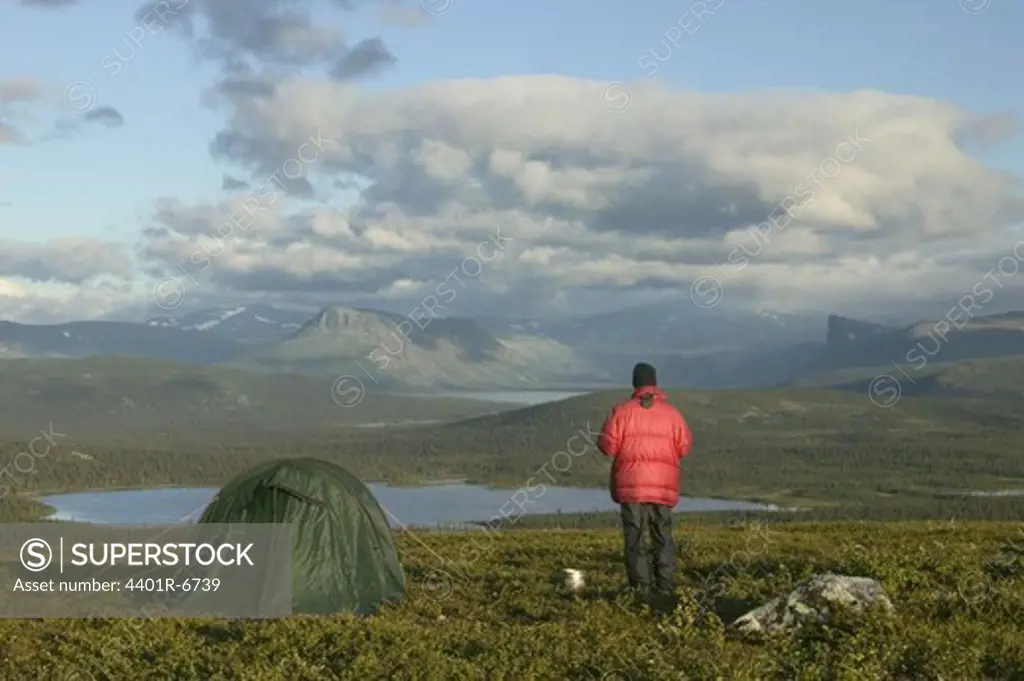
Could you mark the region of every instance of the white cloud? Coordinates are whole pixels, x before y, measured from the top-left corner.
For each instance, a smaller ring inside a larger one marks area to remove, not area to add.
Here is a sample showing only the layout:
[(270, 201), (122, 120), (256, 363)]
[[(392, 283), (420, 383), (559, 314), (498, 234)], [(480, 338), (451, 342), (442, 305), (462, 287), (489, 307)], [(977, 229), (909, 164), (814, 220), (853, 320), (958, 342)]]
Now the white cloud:
[[(278, 202), (257, 213), (258, 225), (232, 237), (232, 246), (204, 269), (213, 284), (235, 292), (288, 291), (331, 297), (401, 291), (401, 281), (438, 281), (497, 227), (515, 241), (508, 254), (488, 266), (488, 291), (505, 291), (498, 306), (511, 313), (534, 312), (560, 295), (571, 308), (574, 291), (675, 289), (685, 296), (690, 282), (699, 275), (717, 276), (747, 302), (780, 307), (822, 309), (859, 300), (877, 303), (953, 295), (985, 272), (977, 268), (1016, 244), (1009, 228), (1022, 217), (1018, 179), (983, 165), (959, 146), (965, 136), (994, 143), (1011, 131), (1005, 116), (983, 118), (944, 101), (869, 91), (823, 94), (752, 93), (727, 95), (647, 89), (628, 112), (609, 115), (599, 103), (602, 84), (551, 75), (428, 83), (382, 94), (320, 79), (284, 79), (266, 97), (227, 96), (230, 118), (215, 144), (221, 156), (250, 166), (257, 175), (279, 168), (313, 134), (330, 141), (306, 170), (316, 184), (339, 177), (368, 179), (359, 201), (348, 209)], [(156, 218), (158, 238), (147, 238), (143, 252), (168, 270), (198, 247), (199, 234), (215, 235), (224, 215), (210, 208), (166, 204)], [(966, 238), (976, 253), (941, 262), (927, 253), (955, 254)], [(735, 256), (740, 245), (749, 256), (741, 268)], [(165, 248), (170, 235), (188, 247)], [(782, 220), (784, 207), (797, 218)]]
[(91, 282), (77, 285), (33, 282), (28, 280), (7, 278), (0, 280), (0, 319), (26, 323), (45, 324), (106, 317), (117, 313), (133, 305), (148, 292), (124, 282)]
[(68, 236), (53, 239), (42, 244), (30, 243), (0, 238), (0, 272), (41, 282), (52, 281), (78, 284), (109, 275), (128, 280), (133, 276), (133, 265), (120, 244), (104, 242), (89, 238)]
[(25, 298), (28, 294), (28, 287), (24, 284), (4, 279), (0, 279), (0, 297), (13, 299), (18, 298)]
[[(250, 68), (260, 85), (223, 87), (210, 101), (226, 108), (227, 122), (211, 145), (216, 157), (250, 168), (254, 193), (192, 205), (171, 197), (156, 202), (134, 253), (148, 276), (195, 276), (200, 297), (290, 296), (322, 301), (415, 301), (456, 269), (472, 263), (496, 229), (513, 240), (480, 271), (474, 293), (461, 296), (458, 313), (536, 314), (556, 308), (580, 313), (591, 300), (643, 301), (667, 291), (686, 299), (690, 283), (699, 276), (717, 276), (740, 302), (782, 309), (831, 309), (957, 298), (1017, 245), (1024, 210), (1019, 179), (984, 165), (966, 151), (968, 143), (995, 146), (1015, 132), (1013, 117), (977, 115), (945, 101), (879, 92), (714, 94), (646, 88), (627, 111), (611, 115), (600, 104), (603, 84), (555, 75), (433, 82), (380, 93), (328, 78), (288, 77), (274, 81)], [(0, 299), (4, 315), (63, 314), (74, 301), (83, 315), (104, 314), (129, 300), (135, 289), (99, 284), (105, 275), (131, 283), (136, 263), (117, 245), (70, 237), (41, 245), (0, 240)], [(204, 19), (207, 32), (192, 34), (195, 46), (239, 77), (238, 59), (277, 66), (336, 66), (356, 49), (339, 34), (318, 29), (302, 12), (270, 21), (240, 21), (248, 5), (230, 2), (222, 12), (206, 0), (190, 5), (182, 20)], [(34, 79), (0, 80), (0, 112), (40, 100), (42, 88)], [(351, 206), (332, 200), (330, 186), (365, 187)], [(284, 172), (301, 157), (299, 175), (276, 184), (266, 178)], [(1023, 290), (1024, 275), (1000, 278), (1006, 290)], [(13, 126), (0, 120), (0, 141), (19, 139)], [(38, 287), (40, 282), (60, 282), (60, 289)]]

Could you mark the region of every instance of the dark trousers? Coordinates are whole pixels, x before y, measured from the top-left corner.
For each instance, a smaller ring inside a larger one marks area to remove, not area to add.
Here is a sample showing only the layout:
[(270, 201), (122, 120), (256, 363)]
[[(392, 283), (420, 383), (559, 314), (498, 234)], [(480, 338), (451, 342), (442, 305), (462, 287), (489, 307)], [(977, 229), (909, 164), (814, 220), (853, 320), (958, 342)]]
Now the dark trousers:
[[(621, 504), (621, 517), (625, 546), (625, 560), (628, 582), (631, 587), (646, 589), (651, 587), (651, 574), (653, 566), (654, 585), (658, 590), (667, 592), (675, 590), (675, 582), (676, 546), (672, 535), (672, 508), (658, 504), (638, 503), (639, 504)], [(644, 539), (646, 534), (650, 534), (651, 550), (647, 550)]]

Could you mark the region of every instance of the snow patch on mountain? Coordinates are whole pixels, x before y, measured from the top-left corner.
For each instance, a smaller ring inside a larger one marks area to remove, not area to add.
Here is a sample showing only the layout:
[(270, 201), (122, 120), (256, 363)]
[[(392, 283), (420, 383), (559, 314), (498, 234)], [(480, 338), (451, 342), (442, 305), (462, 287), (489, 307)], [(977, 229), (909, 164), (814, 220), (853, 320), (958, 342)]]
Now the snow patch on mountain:
[(308, 313), (274, 308), (266, 305), (243, 305), (229, 308), (219, 308), (196, 310), (173, 317), (169, 316), (161, 316), (150, 318), (145, 322), (148, 326), (164, 328), (178, 328), (184, 331), (217, 335), (247, 344), (269, 342), (280, 340), (301, 327), (310, 318)]

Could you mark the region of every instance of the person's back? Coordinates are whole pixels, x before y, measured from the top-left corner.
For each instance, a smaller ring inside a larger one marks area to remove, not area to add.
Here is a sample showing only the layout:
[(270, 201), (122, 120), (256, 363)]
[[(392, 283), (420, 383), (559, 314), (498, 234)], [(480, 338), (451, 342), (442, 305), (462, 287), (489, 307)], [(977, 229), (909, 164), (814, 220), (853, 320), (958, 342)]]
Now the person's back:
[(692, 434), (682, 414), (667, 401), (667, 395), (657, 387), (655, 368), (641, 362), (634, 367), (633, 378), (634, 392), (630, 398), (614, 407), (605, 422), (598, 443), (599, 449), (613, 459), (610, 483), (611, 497), (620, 505), (624, 533), (627, 574), (631, 586), (646, 590), (650, 585), (649, 555), (644, 547), (644, 535), (650, 530), (655, 556), (654, 569), (656, 585), (661, 592), (674, 590), (675, 544), (671, 534), (671, 513), (679, 498), (679, 462), (691, 451)]

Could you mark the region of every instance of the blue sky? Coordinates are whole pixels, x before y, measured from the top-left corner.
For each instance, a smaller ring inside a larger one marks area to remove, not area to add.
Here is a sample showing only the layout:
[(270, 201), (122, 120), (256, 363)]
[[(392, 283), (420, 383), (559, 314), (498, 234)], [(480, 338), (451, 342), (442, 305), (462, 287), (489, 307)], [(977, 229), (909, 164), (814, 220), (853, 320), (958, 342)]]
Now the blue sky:
[[(380, 35), (398, 59), (394, 67), (364, 82), (368, 89), (379, 90), (450, 78), (488, 78), (509, 74), (554, 73), (598, 81), (634, 79), (643, 73), (637, 62), (651, 50), (673, 53), (655, 74), (667, 87), (706, 92), (741, 92), (777, 88), (840, 91), (872, 89), (952, 101), (983, 114), (1024, 113), (1024, 92), (1019, 76), (1024, 57), (1019, 28), (1024, 26), (1024, 3), (995, 0), (981, 13), (967, 13), (956, 0), (829, 0), (727, 0), (690, 35), (683, 34), (677, 48), (662, 41), (677, 21), (693, 26), (691, 5), (661, 0), (633, 3), (592, 0), (455, 0), (449, 11), (412, 26), (380, 21), (379, 9), (338, 16), (321, 3), (317, 13), (324, 24), (342, 19), (345, 33), (355, 39)], [(224, 113), (203, 107), (201, 93), (217, 81), (219, 66), (196, 59), (190, 45), (167, 32), (142, 37), (141, 47), (131, 46), (126, 38), (135, 28), (136, 0), (82, 0), (62, 10), (31, 9), (6, 2), (0, 9), (5, 58), (0, 65), (0, 78), (31, 77), (47, 83), (57, 113), (62, 90), (72, 81), (86, 81), (97, 90), (99, 104), (115, 107), (124, 117), (124, 127), (83, 126), (69, 137), (0, 149), (0, 203), (3, 237), (38, 242), (68, 234), (133, 241), (155, 199), (170, 195), (188, 202), (219, 198), (222, 174), (233, 170), (210, 159), (208, 142), (224, 124)], [(976, 152), (986, 164), (1024, 175), (1024, 143), (1019, 135), (998, 149)], [(107, 76), (99, 64), (115, 50), (126, 58), (117, 76)], [(41, 132), (52, 117), (39, 112), (35, 132)]]
[[(139, 48), (124, 42), (134, 26), (132, 1), (84, 2), (68, 11), (38, 11), (5, 4), (0, 10), (6, 55), (0, 76), (32, 75), (61, 88), (78, 79), (95, 86), (100, 103), (114, 106), (126, 116), (124, 128), (89, 130), (72, 140), (6, 150), (0, 198), (14, 203), (2, 213), (6, 236), (40, 241), (68, 233), (129, 239), (138, 227), (138, 211), (162, 194), (194, 199), (218, 195), (223, 167), (210, 160), (206, 145), (218, 127), (220, 116), (200, 106), (200, 91), (212, 83), (216, 71), (195, 61), (186, 46), (165, 33), (143, 37)], [(869, 88), (947, 99), (984, 112), (1024, 111), (1024, 87), (1019, 87), (1024, 51), (1019, 32), (1024, 23), (1024, 3), (996, 0), (983, 14), (969, 15), (953, 0), (810, 2), (803, 0), (728, 0), (691, 35), (685, 34), (656, 75), (670, 87), (723, 92), (785, 87), (842, 90)], [(662, 36), (685, 14), (688, 4), (658, 0), (635, 4), (589, 0), (456, 1), (448, 12), (416, 27), (382, 26), (369, 11), (346, 23), (359, 35), (381, 34), (398, 59), (396, 67), (371, 85), (383, 88), (436, 79), (550, 72), (600, 80), (642, 76), (637, 60), (650, 49), (666, 55)], [(1024, 145), (1020, 141), (984, 159), (1016, 172), (1024, 172)], [(136, 52), (116, 76), (106, 76), (99, 62), (115, 48), (122, 57)]]

